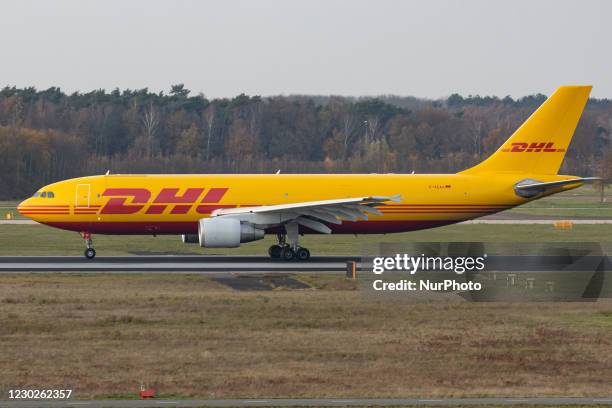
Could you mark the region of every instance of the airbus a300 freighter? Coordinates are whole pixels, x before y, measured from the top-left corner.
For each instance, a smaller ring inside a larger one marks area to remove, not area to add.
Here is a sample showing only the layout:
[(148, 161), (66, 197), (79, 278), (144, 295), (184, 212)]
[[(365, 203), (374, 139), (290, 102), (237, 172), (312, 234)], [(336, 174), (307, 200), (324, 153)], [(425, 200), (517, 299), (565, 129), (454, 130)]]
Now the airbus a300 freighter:
[(264, 238), (264, 234), (276, 234), (279, 242), (269, 248), (271, 258), (308, 260), (309, 250), (299, 245), (299, 235), (308, 233), (331, 234), (377, 234), (411, 231), (442, 226), (480, 217), (515, 207), (546, 196), (574, 188), (594, 179), (557, 174), (591, 90), (591, 86), (562, 86), (531, 115), (494, 154), (476, 166), (455, 174), (214, 174), (130, 175), (110, 174), (70, 179), (45, 186), (18, 206), (18, 211), (25, 216), (48, 226), (79, 232), (86, 242), (85, 257), (95, 258), (91, 234), (180, 234), (184, 243), (199, 243), (202, 247), (229, 248)]

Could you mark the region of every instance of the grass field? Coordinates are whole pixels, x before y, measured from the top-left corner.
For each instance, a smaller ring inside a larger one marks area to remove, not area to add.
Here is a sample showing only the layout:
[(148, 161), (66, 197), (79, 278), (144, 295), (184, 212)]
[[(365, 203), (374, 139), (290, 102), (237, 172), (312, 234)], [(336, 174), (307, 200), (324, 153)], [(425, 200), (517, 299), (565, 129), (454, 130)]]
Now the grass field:
[(193, 275), (92, 275), (2, 275), (0, 285), (0, 384), (6, 386), (72, 387), (78, 398), (134, 396), (141, 381), (157, 388), (162, 396), (218, 398), (232, 397), (347, 396), (426, 396), (430, 397), (495, 396), (612, 396), (612, 302), (512, 304), (494, 303), (413, 304), (365, 301), (353, 282), (332, 276), (304, 276), (313, 289), (294, 290), (283, 288), (265, 292), (234, 291), (205, 277)]
[[(612, 303), (488, 303), (410, 304), (366, 300), (356, 284), (336, 276), (305, 275), (298, 278), (311, 288), (298, 290), (281, 286), (271, 291), (235, 291), (203, 275), (5, 274), (0, 275), (0, 387), (72, 387), (78, 398), (111, 398), (134, 397), (141, 381), (158, 389), (162, 397), (180, 398), (281, 397), (336, 397), (599, 396), (612, 396)], [(304, 236), (300, 242), (314, 254), (358, 255), (381, 242), (395, 243), (449, 241), (523, 242), (611, 242), (612, 225), (575, 225), (571, 230), (557, 230), (551, 225), (479, 225), (471, 224), (382, 236)], [(38, 225), (0, 225), (0, 255), (81, 255), (85, 246), (78, 234)], [(99, 255), (178, 253), (207, 254), (265, 254), (273, 237), (233, 249), (203, 249), (196, 245), (183, 245), (178, 236), (95, 236), (94, 243)], [(583, 188), (574, 196), (563, 194), (546, 205), (545, 200), (531, 204), (528, 210), (550, 212), (550, 207), (570, 211), (581, 208), (609, 210), (610, 204), (597, 204), (592, 188)]]
[[(300, 244), (310, 249), (312, 255), (359, 255), (383, 242), (389, 243), (430, 242), (557, 242), (612, 242), (612, 224), (590, 225), (574, 225), (573, 229), (565, 230), (555, 229), (553, 225), (507, 225), (469, 224), (467, 225), (456, 225), (415, 232), (381, 235), (331, 235), (307, 235), (300, 238)], [(263, 240), (246, 244), (234, 249), (209, 249), (201, 248), (196, 244), (183, 244), (178, 236), (120, 236), (94, 235), (94, 246), (99, 255), (154, 254), (207, 254), (262, 255), (267, 254), (267, 248), (275, 242), (275, 237), (268, 236)], [(0, 225), (0, 255), (81, 255), (85, 247), (84, 243), (78, 234), (40, 225)]]

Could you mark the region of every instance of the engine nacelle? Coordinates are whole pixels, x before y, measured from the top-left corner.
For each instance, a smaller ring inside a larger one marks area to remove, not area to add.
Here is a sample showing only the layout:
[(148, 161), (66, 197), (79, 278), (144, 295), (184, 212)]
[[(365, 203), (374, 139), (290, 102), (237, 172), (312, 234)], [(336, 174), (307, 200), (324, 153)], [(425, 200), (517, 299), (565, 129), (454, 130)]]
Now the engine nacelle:
[(241, 243), (250, 242), (264, 238), (264, 230), (256, 228), (251, 224), (247, 223), (241, 223), (239, 219), (222, 217), (213, 217), (211, 218), (204, 218), (199, 221), (198, 235), (200, 246), (212, 248), (230, 248), (239, 247)]
[(198, 234), (182, 234), (181, 237), (182, 242), (185, 244), (195, 244), (199, 243), (199, 238)]

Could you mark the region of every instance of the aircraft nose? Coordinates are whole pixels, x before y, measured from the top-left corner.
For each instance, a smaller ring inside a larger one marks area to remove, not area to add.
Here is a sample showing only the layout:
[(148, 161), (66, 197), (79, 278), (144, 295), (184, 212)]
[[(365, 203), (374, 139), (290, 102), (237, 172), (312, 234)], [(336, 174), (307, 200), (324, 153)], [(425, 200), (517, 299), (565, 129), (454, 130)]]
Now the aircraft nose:
[(25, 208), (29, 205), (30, 199), (29, 197), (28, 199), (24, 200), (20, 203), (18, 204), (17, 209), (17, 210), (21, 215), (29, 218), (27, 214), (24, 213)]

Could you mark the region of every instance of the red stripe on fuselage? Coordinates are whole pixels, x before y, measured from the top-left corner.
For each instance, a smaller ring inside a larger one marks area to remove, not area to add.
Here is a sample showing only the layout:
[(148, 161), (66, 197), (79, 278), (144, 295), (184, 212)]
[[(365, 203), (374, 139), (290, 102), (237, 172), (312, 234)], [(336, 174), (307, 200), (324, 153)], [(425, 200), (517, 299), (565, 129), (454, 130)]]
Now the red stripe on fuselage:
[(21, 205), (16, 209), (27, 210), (67, 210), (69, 207), (66, 205), (56, 205), (58, 206), (52, 205)]
[(513, 206), (510, 204), (386, 204), (385, 207), (413, 207), (417, 206), (434, 207), (440, 206), (447, 207), (470, 206), (469, 207), (477, 206), (498, 207), (502, 207)]
[[(175, 234), (198, 233), (198, 221), (192, 221), (180, 222), (176, 221), (158, 222), (79, 222), (45, 221), (47, 225), (58, 228), (80, 232), (85, 231), (92, 233), (103, 234), (132, 235), (164, 234)], [(343, 234), (376, 234), (411, 231), (442, 226), (460, 222), (465, 220), (406, 220), (402, 221), (346, 221), (339, 225), (333, 224), (328, 225), (334, 233)], [(310, 229), (300, 226), (300, 233), (315, 233)], [(272, 228), (265, 231), (271, 234), (279, 229)]]
[(383, 211), (384, 214), (427, 214), (432, 213), (430, 214), (450, 213), (454, 214), (459, 213), (492, 213), (496, 212), (503, 211), (503, 209), (490, 210), (484, 209), (467, 209), (463, 210), (399, 210)]
[(23, 215), (38, 215), (42, 214), (51, 215), (69, 215), (69, 212), (43, 212), (45, 211), (32, 212), (18, 211)]
[(67, 209), (19, 209), (18, 211), (23, 213), (24, 212), (45, 212), (64, 213), (68, 213), (69, 210)]

